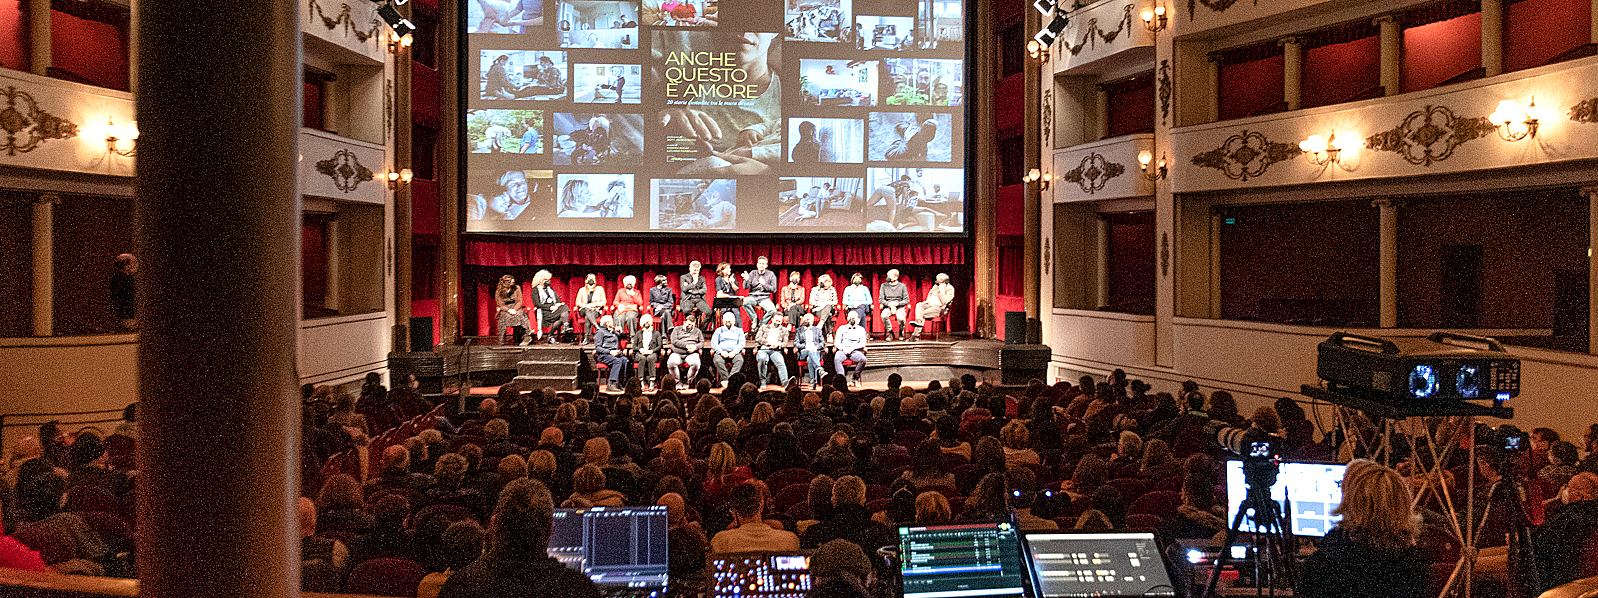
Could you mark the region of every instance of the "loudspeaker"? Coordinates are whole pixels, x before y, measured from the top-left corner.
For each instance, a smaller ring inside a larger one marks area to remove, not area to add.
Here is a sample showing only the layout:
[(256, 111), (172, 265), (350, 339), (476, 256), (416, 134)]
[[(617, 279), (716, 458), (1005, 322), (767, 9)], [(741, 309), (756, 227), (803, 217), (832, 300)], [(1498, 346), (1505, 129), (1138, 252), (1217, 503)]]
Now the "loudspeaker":
[(433, 346), (432, 317), (410, 317), (409, 322), (409, 350), (413, 352), (422, 352), (431, 351)]
[(1041, 324), (1041, 320), (1037, 318), (1028, 318), (1026, 325), (1026, 344), (1037, 345), (1042, 343)]
[(1046, 375), (1052, 351), (1050, 347), (1042, 345), (1016, 343), (1007, 345), (1000, 350), (1001, 382), (1005, 385), (1022, 385), (1033, 379), (1047, 380)]
[(1018, 344), (1027, 344), (1027, 320), (1026, 313), (1021, 311), (1006, 311), (1004, 319), (1005, 342), (1007, 345)]

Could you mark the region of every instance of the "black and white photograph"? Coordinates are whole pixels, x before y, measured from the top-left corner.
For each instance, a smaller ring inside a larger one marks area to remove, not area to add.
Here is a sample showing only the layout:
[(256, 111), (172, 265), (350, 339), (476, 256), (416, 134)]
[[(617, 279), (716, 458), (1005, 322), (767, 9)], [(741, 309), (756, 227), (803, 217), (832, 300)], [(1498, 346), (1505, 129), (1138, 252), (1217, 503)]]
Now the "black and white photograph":
[(482, 100), (555, 100), (564, 98), (567, 93), (567, 63), (566, 52), (559, 51), (507, 50), (482, 50), (480, 54), (481, 63), (480, 96)]
[(556, 4), (555, 18), (561, 47), (568, 48), (613, 49), (635, 49), (639, 47), (639, 0), (624, 1), (612, 0), (562, 0)]
[(895, 92), (885, 100), (886, 105), (892, 105), (960, 106), (963, 100), (963, 61), (956, 59), (910, 59), (890, 58), (885, 60), (890, 87)]
[(957, 232), (963, 230), (964, 190), (964, 170), (955, 168), (892, 168), (868, 168), (867, 181), (868, 194), (865, 206), (866, 228), (867, 232)]
[(553, 164), (560, 166), (574, 165), (580, 166), (640, 165), (643, 161), (644, 123), (642, 114), (554, 113), (552, 118)]
[(798, 164), (815, 163), (863, 163), (864, 145), (865, 122), (859, 119), (813, 118), (788, 118), (789, 162)]
[(578, 103), (596, 103), (639, 104), (642, 98), (641, 87), (641, 66), (637, 64), (592, 64), (578, 63), (573, 65), (573, 102)]
[(952, 116), (947, 113), (873, 112), (869, 115), (869, 159), (874, 162), (889, 161), (911, 161), (950, 162), (952, 158), (952, 140), (954, 132), (951, 126)]
[(541, 110), (486, 109), (468, 111), (465, 133), (471, 153), (540, 154), (544, 152), (544, 129), (545, 113)]
[(527, 28), (539, 27), (544, 24), (543, 13), (545, 0), (470, 0), (466, 5), (467, 33), (498, 34), (523, 34)]
[(864, 226), (865, 201), (862, 195), (864, 180), (857, 177), (784, 177), (779, 180), (779, 226), (825, 227), (859, 230)]
[(736, 217), (737, 181), (733, 179), (653, 179), (651, 183), (651, 209), (650, 228), (654, 230), (711, 230), (732, 229), (736, 228)]
[[(783, 161), (781, 41), (777, 32), (735, 31), (722, 27), (715, 30), (655, 30), (652, 39), (652, 98), (665, 97), (665, 106), (655, 115), (665, 134), (670, 161), (684, 163), (675, 173), (710, 177), (766, 174), (770, 167)], [(718, 64), (684, 65), (679, 62), (694, 57), (713, 58)], [(725, 77), (737, 84), (729, 84), (716, 78)]]
[(843, 42), (850, 38), (852, 0), (786, 0), (785, 23), (785, 39), (792, 41), (825, 42)]
[(534, 222), (554, 217), (555, 182), (553, 172), (548, 170), (472, 170), (468, 178), (467, 201), (467, 231), (493, 231), (534, 230)]
[(557, 204), (557, 218), (632, 218), (634, 211), (633, 174), (560, 174), (557, 178), (558, 193)]
[(964, 42), (964, 27), (962, 6), (963, 0), (926, 0), (918, 3), (916, 38), (923, 49), (937, 48), (940, 42)]
[(827, 106), (876, 106), (879, 93), (877, 60), (851, 60), (801, 59), (800, 65), (801, 102), (806, 105)]
[(920, 49), (915, 30), (915, 19), (911, 17), (892, 16), (860, 15), (856, 18), (856, 50), (880, 50), (899, 51)]
[(643, 22), (654, 27), (714, 27), (719, 25), (719, 0), (643, 0)]

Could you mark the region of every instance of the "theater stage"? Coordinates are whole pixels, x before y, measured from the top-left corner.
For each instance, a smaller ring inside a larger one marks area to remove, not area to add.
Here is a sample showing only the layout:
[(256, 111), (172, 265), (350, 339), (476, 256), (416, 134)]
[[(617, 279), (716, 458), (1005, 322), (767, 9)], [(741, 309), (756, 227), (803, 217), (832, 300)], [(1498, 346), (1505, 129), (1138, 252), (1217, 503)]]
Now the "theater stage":
[[(394, 353), (390, 355), (391, 375), (400, 376), (413, 372), (422, 383), (424, 393), (456, 395), (462, 386), (470, 388), (469, 394), (496, 393), (498, 386), (514, 380), (525, 389), (551, 387), (561, 391), (574, 389), (584, 382), (597, 380), (591, 345), (559, 344), (537, 344), (529, 346), (502, 345), (496, 337), (471, 337), (463, 344), (438, 346), (431, 352)], [(867, 346), (868, 362), (862, 376), (868, 388), (884, 388), (889, 375), (897, 373), (906, 381), (946, 380), (966, 374), (999, 381), (1001, 341), (989, 339), (950, 338), (935, 340), (905, 341), (872, 340)], [(745, 374), (752, 378), (756, 375), (753, 344), (747, 342), (744, 363)], [(787, 356), (789, 375), (801, 375), (791, 350)], [(708, 353), (702, 355), (701, 375), (714, 372)]]

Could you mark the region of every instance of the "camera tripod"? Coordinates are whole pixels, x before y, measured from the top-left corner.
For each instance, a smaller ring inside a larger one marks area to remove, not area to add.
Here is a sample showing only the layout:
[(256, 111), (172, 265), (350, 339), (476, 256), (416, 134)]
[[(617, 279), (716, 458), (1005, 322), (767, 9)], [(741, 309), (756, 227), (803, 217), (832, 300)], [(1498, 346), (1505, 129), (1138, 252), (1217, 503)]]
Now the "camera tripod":
[(1254, 579), (1258, 593), (1275, 596), (1279, 585), (1286, 590), (1296, 586), (1297, 578), (1295, 561), (1296, 545), (1282, 506), (1271, 498), (1270, 489), (1276, 477), (1276, 463), (1269, 463), (1269, 473), (1249, 471), (1250, 467), (1263, 468), (1267, 465), (1244, 463), (1248, 481), (1246, 495), (1226, 534), (1220, 553), (1214, 564), (1202, 598), (1214, 598), (1222, 569), (1232, 561), (1231, 548), (1242, 531), (1245, 518), (1253, 523), (1252, 542), (1254, 553)]

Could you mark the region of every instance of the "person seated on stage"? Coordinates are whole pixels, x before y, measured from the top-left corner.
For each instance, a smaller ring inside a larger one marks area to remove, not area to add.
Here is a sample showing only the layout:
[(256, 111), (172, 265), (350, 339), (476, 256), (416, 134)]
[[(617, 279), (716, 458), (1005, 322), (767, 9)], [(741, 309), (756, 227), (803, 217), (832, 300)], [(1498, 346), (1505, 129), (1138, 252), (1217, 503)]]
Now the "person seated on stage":
[(1295, 596), (1314, 598), (1367, 596), (1370, 588), (1382, 588), (1381, 595), (1396, 598), (1419, 598), (1428, 594), (1428, 563), (1416, 545), (1420, 518), (1413, 507), (1410, 491), (1396, 471), (1366, 460), (1356, 459), (1348, 464), (1341, 486), (1343, 492), (1342, 501), (1334, 513), (1342, 516), (1341, 522), (1328, 533), (1320, 549), (1305, 560), (1300, 571)]
[(760, 328), (756, 338), (758, 349), (756, 354), (759, 385), (764, 385), (768, 379), (768, 363), (775, 368), (778, 375), (777, 384), (785, 384), (788, 379), (785, 350), (789, 345), (789, 332), (786, 324), (781, 318), (771, 318), (766, 325)]
[(663, 274), (657, 274), (654, 278), (655, 286), (649, 290), (649, 308), (654, 318), (661, 323), (661, 327), (667, 329), (671, 328), (674, 321), (676, 299), (668, 284), (668, 278)]
[(553, 500), (548, 489), (538, 481), (524, 478), (509, 482), (501, 492), (492, 516), (486, 551), (473, 563), (450, 577), (437, 595), (441, 598), (463, 598), (485, 596), (512, 596), (524, 594), (529, 587), (537, 587), (547, 595), (577, 598), (599, 598), (600, 594), (594, 583), (583, 574), (567, 567), (546, 554), (553, 523)]
[[(568, 334), (571, 329), (569, 308), (551, 287), (552, 275), (548, 270), (539, 270), (532, 279), (533, 289), (533, 302), (536, 312), (540, 334), (543, 328), (550, 328), (560, 334)], [(555, 342), (555, 334), (549, 336), (551, 342)]]
[[(887, 280), (879, 286), (878, 298), (881, 309), (881, 318), (884, 322), (885, 340), (895, 340), (899, 337), (905, 336), (904, 331), (908, 324), (907, 317), (907, 309), (910, 299), (908, 287), (899, 280), (900, 274), (897, 269), (890, 269), (886, 274)], [(899, 331), (897, 338), (894, 331), (894, 321), (898, 322)]]
[(859, 313), (851, 311), (847, 316), (848, 323), (838, 328), (836, 334), (836, 343), (834, 356), (835, 368), (835, 373), (841, 376), (845, 374), (844, 365), (844, 360), (851, 360), (855, 364), (850, 385), (856, 387), (860, 385), (862, 372), (866, 362), (865, 352), (868, 335), (866, 330), (859, 323)]
[(737, 318), (731, 311), (722, 315), (722, 326), (716, 330), (712, 338), (713, 362), (720, 380), (718, 388), (725, 387), (731, 372), (740, 372), (743, 365), (743, 353), (746, 335), (744, 331), (737, 326)]
[(679, 277), (679, 287), (681, 294), (681, 301), (678, 308), (685, 314), (685, 318), (690, 317), (696, 319), (695, 323), (696, 329), (702, 329), (706, 324), (703, 319), (711, 312), (711, 306), (705, 299), (707, 292), (707, 282), (701, 273), (702, 263), (695, 259), (688, 264), (688, 272)]
[(825, 364), (822, 356), (826, 346), (826, 338), (827, 334), (824, 327), (816, 325), (815, 315), (805, 314), (802, 318), (801, 323), (794, 336), (795, 347), (800, 361), (805, 361), (808, 366), (808, 381), (813, 389), (819, 387)]
[[(678, 382), (676, 390), (683, 391), (691, 387), (698, 374), (701, 364), (700, 349), (704, 342), (704, 334), (695, 323), (700, 317), (695, 307), (685, 315), (684, 323), (672, 329), (669, 337), (671, 352), (667, 362), (668, 373), (677, 377)], [(679, 366), (683, 366), (687, 369), (679, 374)]]
[(811, 313), (816, 317), (816, 322), (824, 328), (829, 328), (827, 343), (831, 343), (833, 339), (830, 331), (830, 327), (835, 309), (838, 304), (838, 296), (830, 275), (823, 274), (818, 277), (816, 286), (811, 289), (809, 307)]
[(926, 319), (945, 315), (955, 296), (955, 288), (949, 283), (950, 277), (945, 273), (939, 273), (936, 277), (936, 284), (929, 292), (926, 300), (916, 305), (916, 317), (912, 324), (913, 330), (910, 340), (919, 340), (921, 331)]
[(772, 528), (764, 520), (764, 502), (761, 490), (753, 484), (742, 483), (732, 489), (727, 505), (733, 517), (733, 525), (715, 535), (711, 541), (711, 553), (789, 551), (799, 550), (799, 537), (792, 532)]
[[(715, 282), (716, 298), (738, 298), (740, 284), (732, 270), (731, 264), (727, 262), (721, 262), (716, 267), (715, 271), (717, 275)], [(746, 305), (741, 309), (744, 313), (744, 322), (753, 321), (753, 308)], [(725, 314), (734, 313), (734, 309), (718, 309), (715, 314), (719, 322)]]
[(805, 304), (805, 290), (801, 284), (801, 276), (799, 272), (795, 271), (789, 274), (789, 283), (781, 289), (780, 299), (778, 303), (778, 309), (785, 315), (788, 326), (796, 328), (799, 324), (802, 317), (808, 310)]
[(748, 290), (748, 295), (744, 298), (745, 307), (750, 317), (750, 324), (753, 328), (753, 309), (757, 307), (763, 310), (759, 324), (763, 326), (776, 316), (777, 306), (772, 302), (771, 297), (778, 289), (777, 275), (768, 269), (769, 261), (766, 256), (758, 256), (756, 262), (756, 269), (745, 273), (743, 279), (743, 288)]
[(620, 392), (620, 380), (630, 361), (622, 353), (619, 346), (620, 336), (613, 327), (615, 321), (611, 315), (605, 315), (600, 318), (594, 339), (594, 353), (596, 361), (607, 366), (609, 376), (606, 388), (606, 392)]
[(845, 309), (859, 315), (859, 321), (863, 324), (869, 323), (869, 318), (873, 301), (869, 287), (864, 284), (863, 274), (856, 272), (850, 276), (850, 283), (844, 290), (842, 300)]
[(638, 317), (646, 305), (645, 299), (641, 290), (637, 288), (637, 278), (632, 275), (626, 275), (623, 280), (623, 287), (617, 291), (615, 302), (614, 316), (621, 333), (629, 334), (637, 328)]
[(605, 290), (597, 284), (597, 276), (591, 272), (585, 278), (584, 284), (577, 292), (577, 303), (578, 313), (584, 322), (584, 336), (579, 344), (586, 344), (590, 342), (598, 321), (604, 310), (607, 303)]
[(639, 328), (631, 334), (630, 347), (635, 362), (640, 364), (640, 374), (643, 378), (642, 384), (645, 392), (653, 392), (657, 391), (656, 384), (657, 364), (665, 351), (666, 343), (663, 333), (655, 329), (653, 323), (654, 317), (650, 314), (643, 314), (639, 319)]
[(498, 332), (497, 336), (503, 338), (503, 333), (506, 328), (512, 328), (512, 342), (519, 345), (531, 344), (531, 337), (526, 336), (529, 319), (523, 302), (521, 289), (512, 275), (505, 275), (500, 278), (495, 292)]

